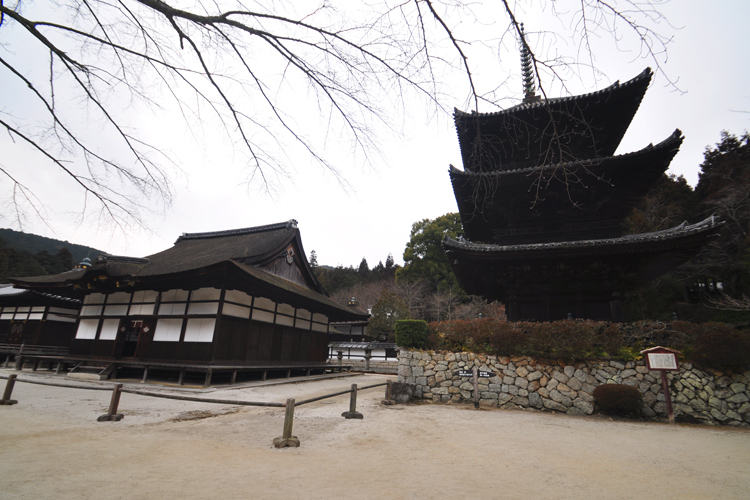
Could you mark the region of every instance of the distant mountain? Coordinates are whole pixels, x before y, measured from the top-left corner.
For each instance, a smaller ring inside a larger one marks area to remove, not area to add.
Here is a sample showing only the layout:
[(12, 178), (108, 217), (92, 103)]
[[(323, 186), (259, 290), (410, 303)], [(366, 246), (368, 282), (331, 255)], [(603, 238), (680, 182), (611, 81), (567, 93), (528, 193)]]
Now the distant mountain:
[(0, 240), (4, 241), (7, 248), (11, 248), (20, 252), (23, 251), (33, 254), (37, 254), (40, 252), (46, 252), (52, 255), (56, 255), (65, 247), (71, 253), (74, 264), (79, 264), (84, 257), (88, 257), (93, 261), (99, 254), (104, 252), (93, 248), (64, 241), (12, 230), (4, 228), (0, 230)]

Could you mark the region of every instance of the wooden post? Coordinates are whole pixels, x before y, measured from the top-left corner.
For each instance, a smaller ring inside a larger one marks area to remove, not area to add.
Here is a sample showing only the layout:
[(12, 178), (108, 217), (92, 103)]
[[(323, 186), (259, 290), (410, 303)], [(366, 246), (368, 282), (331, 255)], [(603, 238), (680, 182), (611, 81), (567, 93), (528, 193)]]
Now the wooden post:
[(479, 408), (479, 404), (478, 383), (478, 369), (475, 365), (473, 368), (473, 386), (474, 406), (475, 408)]
[(372, 353), (370, 349), (365, 349), (365, 353), (364, 357), (365, 361), (365, 370), (368, 371), (370, 370), (370, 361), (372, 357)]
[(350, 406), (349, 411), (341, 413), (343, 418), (347, 419), (363, 419), (363, 415), (356, 411), (357, 391), (357, 384), (352, 384), (351, 389)]
[(233, 370), (231, 378), (231, 380), (230, 384), (232, 384), (232, 385), (236, 383), (237, 371), (238, 370)]
[(149, 368), (147, 365), (144, 369), (143, 376), (141, 382), (141, 383), (145, 383), (147, 380)]
[(55, 374), (59, 374), (61, 372), (62, 366), (62, 361), (58, 361), (55, 372)]
[(22, 354), (24, 349), (24, 344), (21, 344), (18, 354), (16, 355), (15, 364), (15, 370), (19, 371), (23, 369), (23, 366), (24, 362)]
[(7, 368), (8, 367), (11, 355), (10, 353), (6, 355), (6, 358), (4, 363), (3, 368)]
[(99, 416), (97, 420), (100, 422), (109, 421), (119, 421), (123, 419), (124, 415), (117, 413), (118, 409), (121, 392), (123, 384), (115, 384), (113, 391), (109, 409), (107, 414)]
[(668, 420), (670, 424), (675, 424), (675, 419), (671, 399), (670, 389), (669, 388), (666, 371), (661, 371), (661, 377), (663, 392), (665, 397), (666, 409), (667, 407)]
[(267, 370), (263, 370), (262, 379), (264, 381), (268, 380), (267, 379)]
[(295, 436), (292, 435), (294, 412), (295, 400), (290, 398), (291, 399), (287, 399), (286, 406), (285, 418), (284, 422), (283, 435), (274, 439), (273, 443), (276, 448), (295, 447), (300, 447), (300, 440)]
[(206, 388), (210, 386), (212, 377), (212, 370), (213, 369), (209, 368), (206, 373), (206, 375), (204, 383), (204, 388)]
[(291, 376), (291, 369), (288, 369), (287, 371), (286, 378), (290, 378)]
[(186, 370), (182, 369), (181, 369), (179, 374), (178, 385), (182, 386), (183, 384), (184, 386), (184, 379)]
[(385, 398), (382, 402), (383, 404), (390, 405), (396, 404), (396, 402), (393, 398), (392, 393), (392, 380), (388, 380), (387, 383), (386, 389)]
[(6, 386), (2, 400), (0, 400), (0, 405), (10, 405), (17, 404), (17, 400), (11, 400), (12, 393), (17, 376), (16, 374), (10, 374), (7, 381)]

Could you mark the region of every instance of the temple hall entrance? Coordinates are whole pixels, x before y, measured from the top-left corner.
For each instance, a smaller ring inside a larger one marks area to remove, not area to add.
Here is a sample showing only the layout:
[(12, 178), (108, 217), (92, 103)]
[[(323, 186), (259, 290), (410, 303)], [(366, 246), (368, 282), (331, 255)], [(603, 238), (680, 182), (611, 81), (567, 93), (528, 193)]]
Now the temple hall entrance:
[(117, 343), (115, 356), (119, 358), (130, 358), (141, 357), (146, 352), (148, 343), (150, 336), (150, 329), (143, 320), (130, 320), (123, 325), (118, 333)]

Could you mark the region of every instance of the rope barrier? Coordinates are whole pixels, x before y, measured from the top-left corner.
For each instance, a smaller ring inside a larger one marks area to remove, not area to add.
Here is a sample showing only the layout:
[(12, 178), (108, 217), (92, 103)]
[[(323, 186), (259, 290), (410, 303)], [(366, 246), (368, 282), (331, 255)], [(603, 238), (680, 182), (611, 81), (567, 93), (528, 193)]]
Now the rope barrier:
[(350, 389), (312, 398), (295, 403), (294, 399), (287, 399), (286, 403), (260, 402), (200, 398), (189, 396), (159, 393), (134, 389), (126, 388), (120, 383), (113, 385), (112, 389), (107, 387), (87, 386), (71, 384), (49, 383), (51, 382), (23, 379), (18, 379), (14, 373), (9, 376), (0, 376), (0, 378), (9, 380), (4, 395), (0, 404), (10, 405), (18, 402), (10, 399), (14, 383), (19, 382), (65, 388), (112, 391), (112, 396), (108, 413), (99, 417), (97, 421), (119, 421), (125, 416), (117, 412), (121, 393), (126, 393), (144, 396), (202, 403), (242, 406), (277, 407), (286, 407), (283, 435), (273, 440), (275, 448), (296, 447), (300, 446), (300, 440), (292, 434), (294, 414), (294, 408), (301, 405), (349, 393), (351, 393), (349, 412), (342, 412), (342, 417), (349, 419), (362, 419), (363, 415), (356, 411), (357, 391), (388, 385), (389, 382), (368, 385), (358, 389), (357, 384), (352, 384)]
[[(299, 406), (305, 404), (345, 394), (350, 393), (354, 390), (352, 389), (342, 391), (338, 392), (301, 401), (295, 403), (295, 406)], [(362, 390), (387, 385), (387, 382), (360, 387), (359, 390)]]
[[(281, 408), (286, 407), (286, 403), (264, 402), (258, 402), (235, 400), (213, 399), (201, 398), (171, 394), (158, 393), (122, 387), (121, 392), (151, 397), (205, 403), (244, 406), (273, 407), (277, 407)], [(71, 384), (57, 383), (42, 381), (15, 378), (16, 382), (65, 388), (95, 390), (104, 391), (111, 391), (112, 389), (108, 387), (87, 386)], [(353, 392), (351, 388), (346, 390), (337, 392), (297, 402), (294, 404), (297, 406), (345, 394)], [(387, 383), (379, 383), (361, 387), (358, 390), (362, 390), (387, 385)], [(8, 379), (8, 376), (0, 375), (0, 379)]]

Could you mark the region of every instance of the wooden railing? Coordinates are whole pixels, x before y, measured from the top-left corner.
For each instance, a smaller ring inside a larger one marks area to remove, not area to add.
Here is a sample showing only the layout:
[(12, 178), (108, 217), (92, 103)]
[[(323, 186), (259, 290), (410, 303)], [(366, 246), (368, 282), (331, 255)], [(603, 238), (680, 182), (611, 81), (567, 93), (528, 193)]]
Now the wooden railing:
[(60, 346), (45, 346), (37, 345), (15, 344), (0, 343), (0, 353), (26, 356), (31, 357), (39, 356), (60, 357), (65, 357), (68, 353), (68, 348)]

